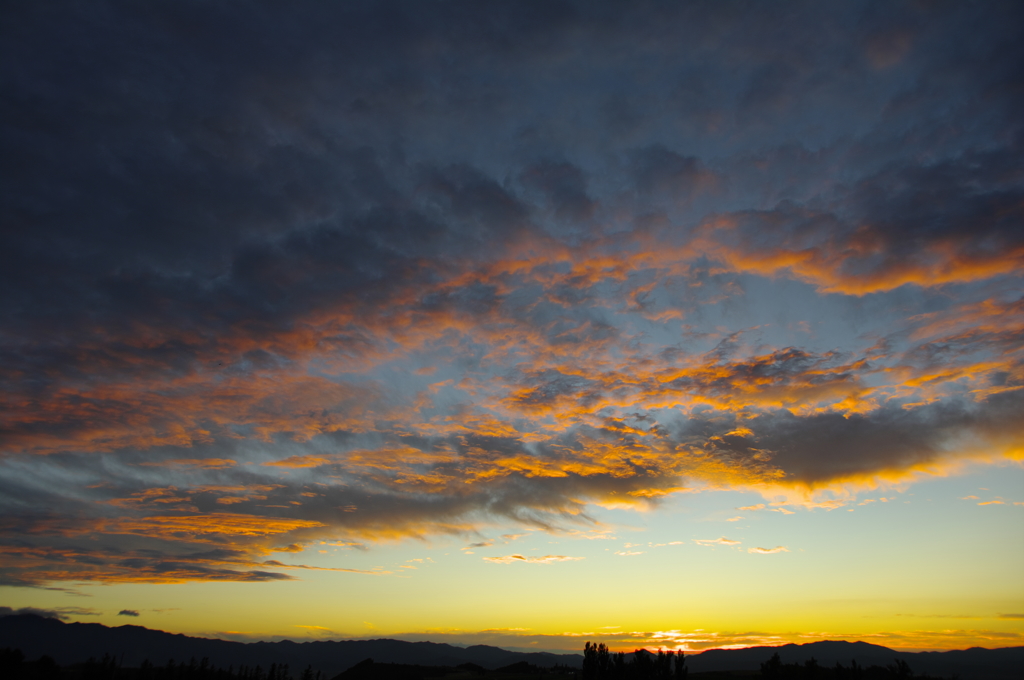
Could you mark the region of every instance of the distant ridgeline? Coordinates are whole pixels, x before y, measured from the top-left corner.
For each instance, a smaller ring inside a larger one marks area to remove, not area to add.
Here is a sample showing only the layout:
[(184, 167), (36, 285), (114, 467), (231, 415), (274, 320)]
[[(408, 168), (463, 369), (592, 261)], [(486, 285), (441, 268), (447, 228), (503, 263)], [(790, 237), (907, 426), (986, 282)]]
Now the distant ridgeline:
[[(612, 653), (603, 643), (595, 644), (587, 642), (585, 646), (581, 680), (689, 680), (689, 670), (686, 665), (686, 657), (682, 651), (653, 653), (640, 649), (629, 655), (622, 652)], [(802, 663), (785, 664), (781, 660), (779, 653), (775, 652), (768, 660), (760, 664), (760, 677), (777, 679), (852, 680), (880, 680), (916, 678), (920, 680), (942, 680), (928, 675), (915, 675), (907, 662), (900, 659), (894, 659), (892, 664), (886, 666), (874, 665), (864, 668), (851, 659), (849, 667), (838, 662), (832, 667), (823, 666), (813, 657)], [(716, 677), (731, 671), (707, 671), (702, 673), (695, 673), (693, 677)], [(754, 673), (738, 671), (749, 677)]]
[(269, 668), (241, 666), (224, 669), (212, 666), (206, 657), (198, 662), (193, 658), (188, 662), (179, 664), (170, 659), (165, 666), (155, 666), (146, 659), (136, 668), (124, 667), (119, 659), (107, 653), (100, 659), (91, 658), (84, 662), (63, 667), (57, 665), (51, 657), (45, 655), (34, 661), (26, 661), (20, 650), (0, 649), (0, 677), (4, 680), (326, 680), (319, 671), (314, 671), (310, 665), (297, 677), (293, 677), (287, 665), (272, 664)]
[(1021, 680), (1024, 667), (1024, 647), (908, 653), (862, 642), (822, 641), (808, 644), (707, 651), (690, 655), (640, 650), (628, 654), (611, 652), (606, 645), (587, 642), (582, 655), (511, 651), (483, 645), (460, 647), (438, 643), (391, 640), (293, 641), (246, 643), (191, 637), (130, 625), (111, 628), (100, 624), (67, 623), (31, 615), (0, 616), (0, 680), (479, 680), (698, 680), (703, 678), (746, 677), (865, 680), (914, 677), (918, 680), (958, 677), (962, 680)]
[[(498, 680), (690, 680), (683, 652), (650, 652), (640, 649), (629, 655), (622, 652), (611, 653), (605, 645), (586, 642), (582, 670), (566, 666), (543, 668), (522, 661), (491, 671), (470, 662), (453, 667), (389, 663), (379, 663), (366, 659), (336, 676), (333, 680), (474, 680), (485, 677)], [(267, 669), (246, 666), (222, 668), (212, 666), (206, 658), (177, 664), (172, 660), (159, 668), (146, 660), (137, 668), (125, 668), (112, 654), (62, 668), (48, 655), (34, 661), (26, 661), (20, 650), (0, 648), (0, 680), (327, 680), (309, 665), (294, 679), (288, 666), (273, 664)], [(848, 667), (837, 662), (834, 667), (823, 667), (813, 657), (804, 663), (783, 664), (777, 652), (760, 666), (760, 678), (815, 680), (882, 680), (895, 679), (940, 680), (928, 675), (915, 675), (906, 662), (896, 659), (892, 665), (861, 667), (853, 660)], [(694, 673), (693, 678), (730, 676), (729, 671)], [(755, 676), (752, 671), (737, 671), (745, 677)]]
[(44, 655), (51, 657), (60, 667), (81, 664), (91, 657), (98, 659), (109, 653), (124, 668), (139, 668), (147, 659), (157, 668), (164, 668), (172, 658), (178, 668), (187, 667), (193, 657), (198, 665), (205, 657), (210, 667), (233, 670), (237, 677), (239, 667), (260, 668), (264, 677), (242, 680), (266, 680), (271, 667), (288, 667), (294, 676), (308, 666), (321, 672), (323, 678), (332, 678), (368, 658), (390, 663), (454, 668), (469, 663), (493, 671), (522, 661), (543, 669), (558, 665), (578, 668), (582, 657), (578, 654), (556, 654), (541, 652), (517, 652), (484, 645), (461, 647), (440, 643), (382, 639), (370, 640), (323, 640), (298, 643), (291, 641), (245, 643), (223, 640), (191, 637), (130, 625), (110, 627), (94, 623), (68, 623), (32, 615), (0, 616), (0, 648), (20, 649), (27, 659), (37, 659)]
[[(85, 662), (61, 667), (48, 655), (34, 661), (26, 661), (20, 650), (5, 648), (0, 650), (0, 680), (327, 680), (320, 671), (314, 671), (310, 665), (297, 676), (292, 675), (288, 665), (271, 664), (267, 670), (258, 665), (222, 668), (211, 665), (207, 658), (176, 664), (172, 659), (164, 666), (155, 666), (146, 659), (138, 668), (124, 667), (116, 657), (106, 654), (100, 659), (91, 658)], [(542, 668), (526, 662), (518, 662), (492, 671), (470, 662), (455, 667), (389, 663), (379, 663), (366, 659), (336, 676), (333, 680), (473, 680), (486, 676), (492, 680), (515, 680), (523, 677), (532, 680), (569, 680), (578, 678), (580, 670), (567, 666)]]

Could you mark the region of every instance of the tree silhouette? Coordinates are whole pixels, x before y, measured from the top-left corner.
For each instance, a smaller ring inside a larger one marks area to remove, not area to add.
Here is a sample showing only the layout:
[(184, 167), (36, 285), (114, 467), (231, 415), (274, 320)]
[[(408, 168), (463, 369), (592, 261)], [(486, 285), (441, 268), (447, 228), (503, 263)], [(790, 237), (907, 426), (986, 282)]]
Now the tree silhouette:
[(761, 663), (760, 668), (762, 677), (767, 678), (782, 678), (782, 663), (778, 653), (776, 651), (768, 661)]
[(907, 679), (913, 677), (914, 674), (905, 660), (895, 659), (894, 664), (886, 667), (894, 676), (901, 679)]
[(22, 665), (24, 661), (24, 654), (18, 649), (5, 648), (0, 651), (0, 675), (8, 678), (15, 677), (20, 673)]
[(660, 651), (653, 653), (643, 649), (635, 650), (630, 659), (624, 652), (611, 653), (604, 643), (593, 643), (589, 642), (585, 643), (581, 680), (687, 680), (688, 670), (686, 666), (685, 655), (682, 651), (672, 652)]
[(908, 663), (904, 660), (896, 659), (893, 664), (884, 667), (875, 665), (866, 668), (859, 666), (854, 659), (848, 668), (838, 662), (831, 668), (820, 666), (813, 657), (801, 665), (797, 663), (785, 664), (780, 660), (779, 652), (775, 652), (771, 657), (760, 665), (761, 677), (782, 680), (906, 680), (913, 678), (917, 680), (940, 680), (928, 675), (915, 676)]

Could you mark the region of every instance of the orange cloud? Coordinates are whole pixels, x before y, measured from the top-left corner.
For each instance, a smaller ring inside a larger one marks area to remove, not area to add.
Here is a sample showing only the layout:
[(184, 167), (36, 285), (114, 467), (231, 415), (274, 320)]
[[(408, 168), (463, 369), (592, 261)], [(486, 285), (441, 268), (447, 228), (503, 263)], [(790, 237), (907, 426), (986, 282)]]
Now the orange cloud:
[(724, 545), (729, 546), (738, 545), (742, 542), (723, 537), (716, 539), (694, 539), (694, 543), (707, 546), (710, 545)]
[[(155, 383), (109, 383), (80, 388), (66, 386), (42, 400), (16, 400), (0, 393), (0, 404), (6, 406), (0, 420), (5, 427), (10, 446), (30, 452), (45, 453), (69, 449), (107, 451), (126, 447), (147, 448), (158, 446), (188, 447), (214, 441), (214, 436), (239, 439), (237, 428), (246, 428), (254, 439), (268, 440), (272, 434), (283, 433), (300, 442), (318, 434), (342, 429), (359, 431), (369, 427), (365, 415), (375, 396), (368, 390), (309, 376), (280, 374), (258, 375), (226, 379), (213, 375), (195, 375), (170, 381), (162, 380)], [(174, 465), (183, 460), (198, 468), (193, 459), (175, 459)]]
[[(891, 244), (885, 231), (867, 226), (845, 235), (825, 230), (810, 237), (805, 233), (791, 235), (784, 230), (785, 216), (751, 215), (710, 218), (702, 224), (688, 248), (712, 258), (732, 271), (768, 276), (786, 275), (813, 284), (822, 292), (861, 295), (890, 290), (909, 284), (925, 287), (984, 280), (1021, 271), (1024, 267), (1024, 247), (1012, 246), (997, 250), (970, 250), (966, 247), (968, 239), (962, 236), (936, 239), (919, 248), (912, 256), (896, 261), (885, 256)], [(759, 232), (756, 239), (746, 238), (754, 228)]]
[(211, 469), (225, 469), (234, 467), (238, 464), (235, 460), (219, 458), (208, 458), (204, 459), (175, 459), (163, 461), (145, 461), (137, 464), (143, 466), (169, 467), (173, 466), (190, 468)]
[(575, 561), (585, 559), (582, 557), (574, 557), (559, 555), (547, 555), (539, 557), (525, 556), (518, 554), (498, 557), (484, 557), (483, 560), (488, 562), (505, 564), (520, 563), (527, 563), (548, 564), (557, 562)]
[[(487, 511), (549, 531), (587, 524), (586, 506), (652, 508), (666, 495), (696, 487), (754, 490), (806, 509), (832, 509), (849, 503), (858, 490), (901, 484), (925, 474), (950, 474), (968, 460), (999, 462), (1024, 456), (1021, 431), (1003, 418), (1024, 388), (1023, 304), (992, 298), (910, 317), (894, 336), (857, 351), (815, 351), (745, 339), (755, 332), (714, 329), (716, 348), (702, 352), (663, 347), (645, 338), (646, 318), (673, 324), (685, 311), (647, 307), (645, 300), (674, 276), (685, 282), (699, 260), (712, 271), (796, 278), (825, 291), (862, 295), (912, 283), (928, 286), (1006, 274), (1022, 257), (1015, 249), (965, 256), (952, 241), (936, 241), (904, 264), (878, 260), (886, 239), (872, 228), (844, 236), (810, 233), (803, 242), (777, 226), (766, 230), (769, 243), (750, 239), (749, 215), (709, 219), (688, 236), (665, 240), (650, 232), (623, 240), (594, 238), (572, 249), (542, 236), (525, 238), (490, 261), (440, 268), (415, 285), (399, 282), (375, 306), (339, 299), (300, 316), (290, 328), (257, 333), (240, 325), (213, 342), (194, 331), (152, 326), (82, 342), (82, 357), (106, 352), (108, 362), (82, 380), (56, 377), (43, 394), (0, 390), (0, 427), (10, 452), (115, 452), (162, 479), (145, 478), (103, 497), (103, 504), (142, 516), (52, 525), (64, 532), (144, 536), (186, 544), (218, 542), (257, 556), (273, 536), (299, 544), (308, 536), (385, 540), (414, 535), (469, 532), (488, 521)], [(137, 358), (137, 351), (176, 342), (210, 352), (187, 371), (168, 372)], [(526, 295), (525, 306), (458, 305), (459, 296), (479, 286), (499, 295)], [(335, 501), (296, 485), (276, 481), (315, 479), (329, 490), (352, 487), (372, 497), (366, 503), (354, 492)], [(415, 389), (387, 391), (387, 381), (371, 373), (383, 365), (415, 383)], [(235, 371), (242, 355), (261, 351), (283, 361)], [(820, 455), (821, 432), (841, 432), (833, 448), (849, 447), (842, 455)], [(428, 494), (439, 500), (436, 514), (420, 516), (424, 508), (409, 499)], [(285, 443), (277, 460), (266, 461), (263, 445)], [(507, 490), (518, 483), (539, 491), (518, 497)], [(740, 508), (792, 514), (791, 509), (761, 505)], [(453, 357), (473, 356), (472, 370), (458, 368)], [(615, 286), (614, 300), (597, 294), (600, 287)], [(957, 404), (936, 421), (937, 405)], [(270, 511), (296, 519), (247, 514)]]
[(104, 529), (110, 533), (127, 533), (143, 535), (170, 536), (186, 536), (194, 539), (212, 535), (229, 536), (266, 536), (285, 533), (301, 529), (326, 526), (320, 522), (307, 520), (225, 513), (208, 513), (201, 515), (167, 516), (154, 516), (136, 519), (125, 519), (111, 520), (104, 522)]

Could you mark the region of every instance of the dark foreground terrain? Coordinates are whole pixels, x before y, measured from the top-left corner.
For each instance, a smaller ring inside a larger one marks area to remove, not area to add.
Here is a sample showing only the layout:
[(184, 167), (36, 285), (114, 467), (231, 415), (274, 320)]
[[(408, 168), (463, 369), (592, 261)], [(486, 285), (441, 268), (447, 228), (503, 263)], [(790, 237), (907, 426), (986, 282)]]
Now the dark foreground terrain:
[(757, 677), (869, 680), (887, 678), (958, 678), (962, 680), (1019, 680), (1024, 677), (1024, 647), (909, 653), (861, 642), (823, 641), (809, 644), (708, 651), (693, 655), (614, 654), (589, 644), (584, 655), (516, 652), (483, 645), (462, 648), (446, 644), (392, 640), (367, 640), (245, 643), (185, 636), (134, 626), (109, 627), (99, 624), (68, 623), (32, 615), (0, 616), (0, 680), (435, 680), (692, 680), (708, 678)]
[(441, 643), (399, 641), (390, 639), (295, 642), (290, 641), (245, 643), (222, 640), (190, 637), (131, 625), (111, 627), (93, 623), (66, 623), (53, 619), (30, 615), (0, 617), (0, 648), (19, 648), (29, 660), (48, 654), (61, 666), (81, 663), (91, 657), (99, 658), (108, 653), (117, 658), (123, 667), (139, 667), (146, 659), (161, 667), (170, 659), (187, 664), (192, 657), (198, 660), (206, 658), (211, 666), (221, 667), (260, 666), (266, 672), (272, 664), (288, 666), (294, 672), (310, 666), (330, 678), (368, 658), (391, 663), (452, 667), (471, 662), (491, 671), (521, 661), (545, 668), (561, 665), (578, 667), (583, 659), (579, 654), (522, 653), (481, 645), (463, 648)]

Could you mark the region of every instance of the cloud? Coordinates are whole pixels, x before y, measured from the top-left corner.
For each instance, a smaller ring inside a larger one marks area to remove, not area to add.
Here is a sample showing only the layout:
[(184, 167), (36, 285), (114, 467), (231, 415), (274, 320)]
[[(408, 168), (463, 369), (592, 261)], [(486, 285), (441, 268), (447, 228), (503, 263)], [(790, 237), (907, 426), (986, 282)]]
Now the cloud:
[(207, 469), (221, 469), (234, 467), (237, 463), (237, 461), (226, 459), (208, 458), (210, 459), (177, 459), (155, 462), (148, 461), (139, 463), (139, 465), (152, 466), (172, 466), (193, 467)]
[(545, 205), (551, 211), (555, 220), (571, 222), (584, 222), (595, 214), (598, 205), (587, 195), (587, 179), (582, 169), (570, 163), (564, 162), (556, 163), (548, 161), (542, 161), (525, 168), (518, 178), (524, 186), (541, 194)]
[(716, 539), (694, 539), (694, 542), (700, 545), (725, 545), (727, 546), (738, 545), (742, 542), (722, 537)]
[(647, 5), (580, 9), (554, 2), (535, 7), (313, 5), (236, 15), (185, 3), (167, 18), (126, 4), (99, 13), (84, 4), (57, 15), (30, 2), (16, 10), (1, 95), (11, 106), (0, 165), (10, 183), (1, 238), (0, 522), (6, 584), (294, 579), (266, 557), (326, 540), (356, 545), (438, 534), (471, 540), (497, 524), (594, 538), (609, 537), (587, 509), (594, 505), (651, 509), (679, 490), (728, 488), (786, 497), (812, 511), (846, 502), (848, 489), (948, 472), (968, 460), (996, 462), (1019, 457), (1024, 386), (1024, 302), (1015, 291), (1022, 266), (1019, 87), (1019, 8), (932, 7), (926, 21), (848, 21), (848, 41), (805, 40), (833, 32), (833, 12), (806, 7), (798, 28), (767, 6), (726, 19), (719, 9)]
[(311, 635), (322, 636), (338, 637), (338, 634), (334, 631), (328, 628), (320, 626), (295, 624), (294, 627), (300, 628), (306, 631)]
[(760, 554), (773, 554), (783, 552), (789, 552), (788, 548), (782, 546), (778, 546), (773, 548), (765, 548), (759, 547), (749, 548), (748, 551), (749, 553)]
[(67, 616), (60, 613), (54, 610), (42, 609), (31, 607), (26, 607), (15, 609), (4, 606), (0, 608), (0, 616), (27, 615), (33, 615), (48, 618), (53, 618), (62, 620), (66, 620)]
[(68, 607), (60, 607), (52, 609), (47, 609), (31, 607), (13, 608), (5, 606), (0, 606), (0, 617), (23, 615), (32, 615), (66, 621), (72, 617), (83, 616), (90, 616), (99, 615), (100, 612), (92, 608)]
[(185, 533), (200, 539), (210, 535), (233, 536), (263, 536), (290, 532), (300, 529), (323, 526), (320, 522), (228, 513), (208, 513), (203, 515), (185, 516), (152, 516), (139, 520), (114, 520), (105, 528), (111, 533), (136, 533), (148, 535), (175, 534)]
[(141, 614), (136, 610), (124, 609), (118, 612), (118, 616), (122, 616), (137, 617)]
[(559, 555), (547, 555), (539, 557), (531, 556), (524, 556), (520, 554), (513, 554), (511, 555), (496, 557), (483, 557), (484, 561), (503, 564), (520, 563), (535, 563), (548, 564), (556, 562), (575, 561), (585, 559), (582, 557), (574, 557)]

